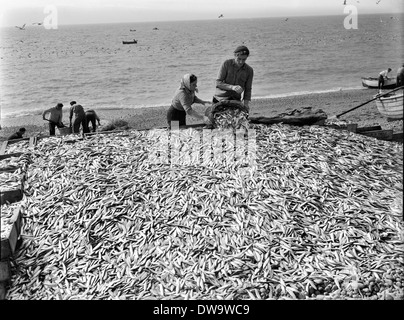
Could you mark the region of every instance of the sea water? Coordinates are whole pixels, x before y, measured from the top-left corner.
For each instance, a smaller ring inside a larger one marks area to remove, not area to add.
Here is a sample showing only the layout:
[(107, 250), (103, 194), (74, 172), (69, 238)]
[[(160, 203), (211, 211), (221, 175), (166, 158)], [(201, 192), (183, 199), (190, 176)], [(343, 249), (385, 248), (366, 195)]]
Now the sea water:
[[(253, 98), (288, 96), (303, 93), (331, 91), (362, 88), (361, 77), (366, 76), (376, 77), (381, 70), (392, 67), (394, 76), (397, 69), (404, 61), (404, 50), (403, 15), (359, 15), (357, 29), (345, 29), (344, 24), (345, 16), (329, 16), (249, 19), (218, 19), (214, 20), (80, 25), (61, 25), (56, 29), (47, 29), (41, 26), (28, 26), (25, 31), (13, 27), (1, 28), (0, 67), (0, 95), (1, 119), (30, 114), (39, 115), (41, 111), (60, 102), (68, 106), (71, 100), (76, 100), (86, 108), (103, 109), (136, 108), (169, 105), (183, 73), (193, 73), (198, 76), (199, 97), (210, 101), (215, 91), (215, 81), (221, 62), (232, 57), (234, 48), (242, 44), (247, 45), (251, 53), (247, 61), (254, 69)], [(138, 44), (122, 44), (135, 38)]]

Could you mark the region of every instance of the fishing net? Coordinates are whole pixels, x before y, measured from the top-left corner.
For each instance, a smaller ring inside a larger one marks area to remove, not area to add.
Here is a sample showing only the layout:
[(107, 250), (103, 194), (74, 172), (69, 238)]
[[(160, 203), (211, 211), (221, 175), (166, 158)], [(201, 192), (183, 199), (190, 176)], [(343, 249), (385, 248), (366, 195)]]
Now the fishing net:
[(211, 123), (211, 128), (226, 129), (238, 129), (243, 128), (248, 129), (248, 123), (249, 125), (248, 116), (248, 110), (241, 102), (233, 100), (228, 100), (224, 101), (221, 101), (213, 105), (206, 110), (205, 114), (209, 119)]

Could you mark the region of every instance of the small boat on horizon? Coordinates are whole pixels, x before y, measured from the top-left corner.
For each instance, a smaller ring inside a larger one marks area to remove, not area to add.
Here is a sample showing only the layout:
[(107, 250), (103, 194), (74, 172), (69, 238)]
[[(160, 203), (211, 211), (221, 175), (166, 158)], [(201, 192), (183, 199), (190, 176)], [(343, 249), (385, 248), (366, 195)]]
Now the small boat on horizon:
[(133, 39), (135, 40), (129, 41), (122, 41), (124, 45), (125, 44), (136, 44), (137, 42), (137, 40)]
[[(370, 77), (362, 77), (361, 80), (362, 80), (362, 84), (364, 87), (371, 88), (378, 88), (378, 78)], [(394, 78), (389, 78), (387, 79), (386, 79), (383, 86), (382, 85), (382, 89), (394, 89), (396, 86), (396, 79)]]
[(385, 117), (389, 120), (398, 120), (403, 119), (404, 101), (403, 97), (404, 95), (404, 89), (400, 94), (395, 92), (379, 98), (375, 100), (377, 108), (381, 115)]

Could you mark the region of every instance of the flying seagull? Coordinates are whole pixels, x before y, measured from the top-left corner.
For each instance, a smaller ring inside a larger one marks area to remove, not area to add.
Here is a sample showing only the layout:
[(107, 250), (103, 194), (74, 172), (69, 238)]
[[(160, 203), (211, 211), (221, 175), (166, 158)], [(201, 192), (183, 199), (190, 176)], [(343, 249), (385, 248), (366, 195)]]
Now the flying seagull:
[(220, 18), (224, 17), (223, 14), (221, 14), (217, 17)]
[(39, 26), (43, 24), (42, 22), (36, 22), (31, 24), (35, 25), (39, 25)]
[(343, 6), (344, 5), (346, 5), (346, 0), (344, 0)]
[(15, 27), (20, 29), (21, 30), (25, 30), (25, 25), (26, 25), (25, 23), (22, 27), (16, 26)]
[(377, 0), (376, 4), (379, 4), (381, 0)]
[(289, 18), (287, 18), (283, 21), (288, 21)]

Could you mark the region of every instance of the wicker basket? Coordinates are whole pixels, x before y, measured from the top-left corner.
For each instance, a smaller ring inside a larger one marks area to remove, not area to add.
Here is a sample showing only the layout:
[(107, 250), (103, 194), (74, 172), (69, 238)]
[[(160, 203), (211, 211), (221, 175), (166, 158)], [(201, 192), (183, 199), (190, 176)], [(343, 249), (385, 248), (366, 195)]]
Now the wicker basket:
[(68, 127), (64, 127), (62, 128), (58, 128), (60, 135), (67, 135), (72, 133), (72, 128)]

